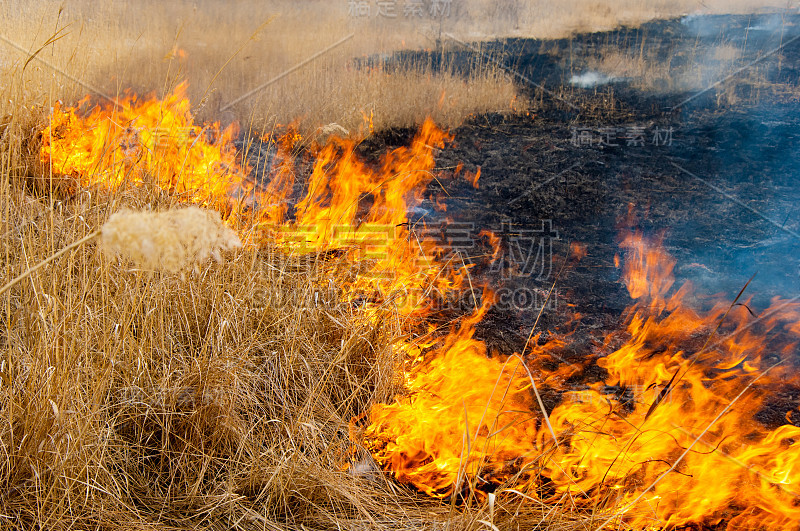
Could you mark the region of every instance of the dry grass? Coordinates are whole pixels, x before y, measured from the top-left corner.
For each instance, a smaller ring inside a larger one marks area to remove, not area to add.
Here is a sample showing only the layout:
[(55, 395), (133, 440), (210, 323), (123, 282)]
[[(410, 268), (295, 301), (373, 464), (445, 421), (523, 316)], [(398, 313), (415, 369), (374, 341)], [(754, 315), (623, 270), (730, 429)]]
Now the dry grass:
[(518, 13), (517, 22), (514, 28), (515, 33), (523, 35), (535, 35), (541, 38), (561, 38), (575, 32), (612, 30), (621, 25), (635, 26), (644, 22), (659, 18), (669, 18), (696, 13), (723, 14), (750, 13), (771, 9), (785, 9), (788, 5), (767, 0), (707, 0), (700, 2), (693, 0), (629, 0), (584, 2), (580, 0), (568, 0), (556, 3), (540, 1), (507, 0), (503, 3), (511, 6)]
[[(269, 257), (253, 252), (242, 253), (226, 266), (208, 266), (184, 281), (175, 276), (138, 270), (126, 262), (107, 261), (90, 243), (38, 272), (9, 292), (4, 302), (2, 417), (0, 443), (4, 457), (0, 471), (2, 518), (23, 528), (146, 528), (148, 524), (181, 527), (226, 522), (230, 527), (262, 528), (262, 522), (282, 522), (273, 526), (319, 525), (332, 515), (369, 519), (364, 502), (347, 491), (376, 488), (339, 470), (348, 458), (347, 421), (371, 400), (388, 398), (394, 368), (392, 354), (386, 350), (392, 329), (375, 329), (347, 309), (302, 307), (309, 299), (310, 285), (274, 267)], [(6, 275), (14, 274), (99, 224), (107, 215), (106, 204), (89, 200), (63, 206), (69, 217), (6, 188), (1, 199), (4, 210), (20, 223), (3, 240)]]
[[(430, 116), (443, 126), (456, 126), (472, 113), (508, 110), (516, 94), (512, 81), (491, 68), (478, 73), (468, 81), (446, 69), (435, 73), (429, 64), (403, 71), (383, 66), (383, 60), (391, 52), (405, 46), (432, 46), (424, 35), (432, 31), (401, 21), (397, 27), (387, 20), (375, 19), (368, 22), (347, 15), (347, 3), (318, 2), (188, 2), (164, 3), (148, 0), (134, 3), (91, 4), (84, 2), (69, 2), (61, 12), (61, 2), (13, 2), (4, 4), (0, 11), (6, 53), (0, 65), (0, 79), (5, 88), (0, 105), (0, 115), (37, 105), (49, 106), (57, 99), (73, 102), (89, 92), (116, 96), (128, 88), (140, 93), (166, 93), (184, 79), (189, 81), (189, 95), (199, 120), (237, 121), (246, 126), (269, 131), (274, 125), (295, 122), (306, 135), (333, 122), (352, 132), (363, 130), (370, 116), (375, 127), (412, 126)], [(44, 47), (26, 67), (27, 56), (46, 44), (53, 34), (58, 39)], [(24, 90), (13, 90), (24, 82)], [(359, 64), (369, 59), (371, 66)]]
[(725, 80), (715, 91), (716, 105), (721, 107), (741, 103), (755, 104), (767, 98), (779, 101), (797, 101), (799, 96), (797, 86), (789, 82), (779, 83), (767, 81), (769, 65), (753, 65), (738, 76), (727, 77), (753, 60), (750, 56), (743, 56), (741, 48), (727, 43), (722, 43), (699, 52), (693, 60), (680, 66), (673, 66), (671, 59), (664, 61), (658, 60), (654, 50), (644, 50), (640, 53), (622, 53), (612, 46), (605, 48), (595, 57), (587, 61), (587, 68), (610, 78), (624, 79), (633, 87), (646, 93), (657, 94), (668, 94), (701, 90), (719, 81)]
[[(0, 116), (36, 105), (50, 106), (57, 98), (71, 102), (94, 90), (114, 97), (125, 89), (164, 94), (184, 79), (188, 79), (197, 118), (220, 120), (268, 130), (276, 123), (297, 122), (307, 135), (332, 122), (356, 132), (370, 115), (376, 128), (417, 124), (429, 114), (442, 126), (454, 126), (473, 113), (508, 110), (517, 96), (511, 79), (492, 68), (483, 69), (467, 82), (447, 69), (434, 72), (428, 64), (403, 72), (383, 67), (382, 58), (401, 48), (436, 48), (436, 38), (447, 32), (469, 39), (516, 35), (544, 38), (563, 37), (576, 31), (607, 30), (622, 24), (635, 24), (661, 16), (675, 16), (692, 12), (745, 12), (768, 5), (753, 0), (704, 2), (702, 8), (695, 2), (598, 1), (589, 5), (575, 0), (558, 3), (520, 0), (453, 2), (449, 13), (434, 20), (426, 11), (423, 17), (404, 16), (402, 2), (397, 3), (396, 18), (379, 17), (373, 4), (370, 17), (351, 16), (349, 1), (215, 2), (204, 0), (164, 3), (152, 1), (96, 3), (79, 0), (68, 2), (49, 0), (33, 3), (14, 0), (0, 6), (2, 58), (0, 62)], [(270, 84), (234, 106), (227, 105), (272, 80)], [(372, 59), (373, 68), (358, 67), (353, 58)], [(332, 50), (310, 59), (346, 37), (353, 36)], [(30, 54), (39, 51), (36, 59), (25, 65)], [(525, 103), (517, 99), (514, 104), (523, 108)]]
[[(593, 525), (583, 517), (514, 499), (461, 507), (424, 498), (390, 482), (370, 467), (369, 456), (350, 441), (350, 418), (363, 415), (372, 403), (391, 400), (398, 388), (396, 340), (406, 332), (388, 308), (378, 325), (351, 305), (315, 303), (318, 286), (327, 284), (329, 271), (306, 270), (276, 253), (246, 245), (222, 263), (205, 262), (194, 272), (155, 272), (122, 258), (110, 259), (91, 241), (51, 261), (0, 295), (0, 529), (466, 529), (587, 529)], [(258, 125), (299, 120), (307, 132), (333, 121), (353, 130), (371, 113), (376, 127), (413, 124), (429, 113), (441, 124), (453, 126), (469, 114), (508, 107), (515, 93), (509, 80), (489, 70), (466, 83), (454, 74), (433, 74), (428, 66), (408, 73), (356, 69), (349, 57), (411, 45), (426, 46), (425, 38), (407, 28), (359, 29), (360, 22), (327, 15), (330, 4), (310, 1), (303, 9), (281, 12), (289, 3), (237, 4), (237, 10), (209, 2), (143, 5), (68, 3), (60, 16), (54, 3), (9, 2), (1, 7), (2, 35), (33, 53), (53, 35), (63, 35), (26, 65), (27, 54), (11, 49), (0, 65), (0, 178), (0, 286), (74, 242), (94, 233), (120, 208), (165, 210), (174, 199), (138, 190), (107, 196), (82, 193), (65, 198), (47, 182), (32, 183), (24, 179), (36, 154), (30, 141), (55, 99), (76, 100), (91, 86), (115, 95), (125, 88), (165, 91), (184, 78), (190, 79), (193, 101), (203, 101), (197, 114)], [(225, 116), (224, 104), (351, 32), (358, 34), (335, 52), (279, 81)], [(525, 20), (513, 2), (505, 2), (495, 17)], [(280, 16), (255, 33), (275, 13)]]

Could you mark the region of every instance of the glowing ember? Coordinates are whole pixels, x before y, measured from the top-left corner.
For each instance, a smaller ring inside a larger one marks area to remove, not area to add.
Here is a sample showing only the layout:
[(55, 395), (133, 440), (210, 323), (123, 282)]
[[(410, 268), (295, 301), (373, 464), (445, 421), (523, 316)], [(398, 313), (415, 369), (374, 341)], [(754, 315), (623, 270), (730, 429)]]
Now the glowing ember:
[[(378, 463), (396, 478), (432, 496), (479, 497), (490, 491), (510, 497), (519, 495), (561, 505), (564, 511), (591, 512), (614, 527), (653, 528), (725, 522), (731, 528), (790, 528), (800, 520), (800, 428), (789, 423), (771, 431), (753, 418), (778, 385), (800, 385), (794, 362), (800, 330), (800, 304), (780, 300), (756, 317), (744, 306), (721, 302), (704, 315), (690, 308), (691, 286), (673, 289), (673, 260), (658, 244), (632, 232), (623, 240), (624, 257), (614, 257), (635, 303), (625, 314), (626, 329), (609, 333), (600, 357), (588, 352), (583, 366), (555, 364), (554, 352), (570, 338), (557, 338), (514, 357), (487, 356), (487, 346), (475, 337), (475, 328), (492, 305), (492, 293), (485, 290), (481, 307), (443, 334), (429, 333), (422, 342), (397, 344), (406, 357), (404, 373), (407, 390), (391, 404), (375, 404), (362, 435)], [(465, 284), (468, 269), (439, 261), (435, 244), (415, 238), (406, 214), (420, 203), (433, 174), (435, 153), (450, 137), (426, 121), (409, 147), (388, 152), (376, 169), (356, 159), (354, 142), (335, 138), (318, 150), (305, 197), (289, 207), (295, 176), (290, 164), (279, 164), (269, 183), (261, 187), (250, 184), (231, 142), (236, 130), (194, 126), (183, 86), (163, 100), (124, 97), (116, 106), (97, 106), (87, 114), (56, 107), (50, 127), (42, 132), (41, 159), (55, 175), (73, 177), (83, 186), (114, 188), (152, 184), (182, 200), (214, 206), (231, 215), (237, 194), (260, 208), (244, 216), (266, 244), (277, 244), (293, 255), (317, 255), (336, 248), (361, 271), (343, 284), (344, 296), (369, 301), (364, 307), (377, 316), (385, 301), (394, 301), (410, 325), (424, 330), (432, 293), (458, 292)], [(574, 389), (564, 384), (593, 363), (606, 371), (605, 381)], [(538, 388), (557, 390), (560, 400), (546, 412)], [(276, 143), (281, 158), (297, 140), (294, 132)], [(583, 257), (586, 246), (574, 245), (573, 254)], [(486, 234), (497, 255), (497, 237)], [(465, 176), (477, 187), (479, 175)]]

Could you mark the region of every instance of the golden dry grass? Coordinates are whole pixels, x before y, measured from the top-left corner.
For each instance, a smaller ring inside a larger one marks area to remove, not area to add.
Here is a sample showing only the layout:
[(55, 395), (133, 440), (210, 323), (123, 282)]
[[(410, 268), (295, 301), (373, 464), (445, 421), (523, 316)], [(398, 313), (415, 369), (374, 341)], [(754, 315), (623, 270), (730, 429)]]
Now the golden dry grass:
[[(201, 120), (237, 121), (247, 127), (269, 130), (276, 124), (296, 123), (307, 135), (328, 124), (337, 123), (352, 133), (363, 129), (370, 116), (374, 127), (413, 126), (429, 115), (442, 126), (455, 126), (472, 113), (508, 110), (516, 94), (513, 83), (501, 73), (487, 68), (468, 81), (450, 71), (434, 72), (429, 64), (402, 71), (382, 65), (387, 54), (406, 45), (431, 45), (424, 35), (430, 30), (404, 23), (400, 28), (381, 18), (367, 22), (348, 16), (346, 3), (322, 2), (179, 2), (168, 4), (149, 0), (133, 3), (90, 4), (84, 2), (60, 3), (7, 2), (0, 9), (4, 54), (0, 69), (3, 90), (0, 113), (5, 114), (35, 105), (51, 105), (57, 99), (73, 102), (89, 92), (115, 96), (128, 88), (140, 93), (156, 92), (163, 95), (183, 80), (189, 80), (189, 98), (196, 104), (195, 115)], [(35, 59), (26, 65), (27, 58), (44, 45)], [(372, 66), (360, 65), (359, 61), (370, 59)], [(57, 40), (46, 45), (53, 34)]]
[[(348, 433), (351, 417), (363, 415), (373, 402), (390, 400), (398, 389), (395, 341), (406, 332), (389, 309), (377, 325), (351, 304), (318, 304), (315, 294), (327, 281), (326, 271), (307, 270), (276, 253), (250, 246), (186, 274), (151, 271), (123, 258), (109, 258), (92, 241), (67, 252), (0, 295), (0, 529), (466, 529), (586, 529), (598, 524), (590, 518), (516, 500), (460, 507), (427, 499), (393, 484), (370, 467), (368, 454), (353, 444)], [(467, 83), (455, 74), (434, 74), (427, 66), (408, 73), (356, 69), (350, 57), (431, 44), (413, 28), (361, 28), (344, 14), (324, 16), (331, 4), (311, 1), (301, 9), (284, 10), (289, 3), (237, 4), (236, 10), (209, 2), (146, 5), (69, 3), (59, 15), (56, 3), (9, 2), (1, 7), (2, 35), (28, 52), (23, 53), (6, 44), (0, 72), (0, 248), (0, 286), (72, 243), (95, 232), (120, 208), (165, 210), (174, 200), (150, 191), (130, 191), (110, 196), (85, 193), (64, 197), (46, 181), (32, 182), (27, 177), (36, 157), (34, 136), (55, 100), (75, 101), (91, 86), (113, 95), (125, 88), (163, 91), (188, 78), (198, 115), (258, 125), (299, 120), (306, 132), (334, 122), (355, 130), (371, 112), (376, 127), (414, 124), (429, 113), (444, 126), (456, 124), (469, 114), (506, 108), (516, 94), (509, 80), (490, 69)], [(351, 32), (358, 34), (335, 52), (274, 84), (227, 115), (220, 110), (224, 104)], [(554, 12), (570, 14), (568, 22), (547, 24), (547, 31), (568, 31), (574, 20), (606, 24), (620, 17), (601, 8), (576, 16), (565, 3)], [(495, 19), (525, 21), (543, 29), (546, 22), (501, 1)], [(478, 33), (483, 23), (477, 14), (461, 13), (458, 19)], [(26, 65), (26, 58), (55, 35), (62, 36)], [(255, 33), (274, 13), (280, 16)], [(360, 464), (345, 470), (351, 459)]]
[[(348, 268), (293, 261), (276, 252), (250, 245), (179, 272), (159, 271), (129, 259), (143, 253), (106, 254), (93, 239), (70, 249), (1, 293), (0, 341), (0, 527), (6, 529), (428, 529), (483, 530), (489, 521), (501, 528), (532, 528), (541, 522), (546, 508), (515, 499), (460, 507), (435, 501), (394, 484), (375, 469), (370, 457), (350, 436), (350, 419), (363, 416), (372, 403), (390, 401), (398, 389), (398, 350), (391, 347), (407, 331), (390, 307), (384, 308), (376, 322), (353, 304), (337, 303), (336, 293), (325, 293), (325, 304), (315, 295), (338, 274), (349, 274)], [(0, 202), (4, 223), (0, 240), (3, 284), (98, 230), (120, 230), (103, 224), (121, 208), (165, 210), (175, 198), (136, 190), (117, 194), (85, 193), (65, 198), (57, 192), (29, 195), (4, 166)], [(126, 238), (110, 239), (137, 252), (140, 240), (162, 229), (128, 224)], [(556, 514), (541, 524), (540, 529), (569, 529), (581, 515)], [(155, 239), (158, 246), (185, 245), (174, 236)], [(147, 218), (153, 223), (169, 223), (163, 216)]]
[[(309, 292), (311, 284), (274, 266), (273, 260), (254, 251), (239, 254), (224, 265), (205, 265), (199, 273), (186, 277), (143, 271), (126, 261), (106, 259), (89, 243), (29, 277), (4, 296), (2, 418), (0, 437), (2, 453), (0, 513), (5, 521), (27, 529), (176, 527), (226, 523), (232, 528), (260, 528), (272, 521), (275, 529), (304, 524), (317, 527), (330, 518), (370, 518), (362, 499), (348, 491), (378, 488), (339, 469), (348, 459), (347, 421), (371, 400), (389, 398), (395, 363), (387, 348), (393, 329), (375, 329), (348, 308), (314, 308)], [(85, 198), (49, 210), (44, 199), (30, 198), (4, 187), (1, 207), (15, 222), (3, 239), (6, 279), (100, 224), (108, 214), (108, 202)], [(120, 202), (137, 206), (135, 198), (119, 198)]]
[[(383, 66), (382, 59), (402, 48), (436, 48), (436, 39), (446, 33), (469, 39), (485, 39), (513, 35), (543, 38), (564, 37), (576, 31), (600, 31), (657, 18), (695, 12), (750, 12), (770, 5), (753, 0), (696, 2), (688, 0), (678, 2), (633, 0), (584, 2), (504, 1), (470, 0), (452, 2), (450, 11), (436, 19), (426, 11), (422, 17), (405, 16), (402, 2), (397, 2), (395, 19), (377, 15), (377, 5), (371, 5), (370, 17), (353, 16), (349, 0), (325, 1), (216, 2), (205, 0), (164, 3), (155, 1), (92, 3), (81, 0), (65, 2), (46, 0), (34, 3), (14, 0), (1, 5), (0, 116), (60, 100), (71, 102), (92, 91), (114, 96), (126, 89), (163, 94), (187, 78), (197, 118), (235, 122), (267, 131), (276, 123), (296, 122), (307, 135), (333, 122), (356, 132), (370, 115), (376, 128), (414, 125), (430, 114), (441, 126), (455, 126), (471, 114), (525, 107), (517, 97), (512, 80), (494, 68), (484, 68), (467, 82), (460, 75), (422, 65), (403, 72)], [(233, 106), (227, 105), (266, 83), (265, 87)], [(359, 67), (354, 58), (371, 59), (373, 68)], [(38, 51), (37, 57), (25, 66), (30, 54)], [(342, 43), (326, 52), (320, 53), (344, 39)]]

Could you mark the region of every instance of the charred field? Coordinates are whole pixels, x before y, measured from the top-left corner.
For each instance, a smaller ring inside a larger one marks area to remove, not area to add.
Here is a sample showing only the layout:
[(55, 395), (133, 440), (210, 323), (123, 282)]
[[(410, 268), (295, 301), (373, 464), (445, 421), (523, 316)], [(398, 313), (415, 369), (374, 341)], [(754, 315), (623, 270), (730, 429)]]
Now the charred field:
[[(483, 115), (452, 131), (455, 139), (437, 157), (437, 166), (451, 170), (459, 165), (474, 172), (480, 170), (479, 187), (453, 180), (448, 187), (431, 186), (431, 194), (447, 195), (447, 219), (469, 224), (472, 231), (506, 229), (506, 245), (515, 228), (552, 235), (555, 261), (568, 255), (569, 242), (585, 242), (591, 249), (584, 264), (558, 280), (565, 289), (576, 290), (569, 301), (585, 314), (620, 313), (630, 302), (614, 265), (620, 229), (627, 223), (653, 235), (662, 235), (667, 249), (677, 258), (676, 277), (694, 282), (710, 293), (736, 293), (756, 273), (754, 301), (764, 306), (772, 297), (798, 291), (800, 265), (792, 221), (798, 190), (796, 175), (798, 138), (797, 95), (799, 48), (790, 41), (800, 32), (800, 17), (769, 15), (730, 16), (718, 15), (656, 21), (608, 32), (581, 34), (558, 40), (513, 39), (465, 45), (444, 39), (436, 52), (397, 52), (395, 59), (399, 64), (429, 63), (455, 65), (465, 75), (482, 62), (500, 63), (535, 103), (525, 113)], [(414, 129), (396, 129), (378, 133), (358, 147), (366, 159), (410, 141)], [(613, 72), (595, 69), (612, 49), (614, 54), (643, 58), (639, 71), (615, 79)], [(743, 47), (736, 66), (702, 62), (728, 43)], [(526, 275), (536, 289), (548, 289), (556, 271), (537, 262), (536, 275)], [(680, 78), (703, 69), (706, 76), (720, 74), (709, 83), (691, 88)], [(601, 81), (595, 86), (582, 88), (580, 80), (588, 71)], [(656, 79), (645, 64), (671, 63)], [(436, 223), (441, 216), (430, 202), (423, 214)], [(748, 64), (759, 71), (736, 70)]]
[[(749, 15), (688, 15), (555, 39), (458, 37), (439, 28), (428, 48), (356, 55), (317, 72), (384, 85), (367, 93), (376, 106), (352, 109), (363, 88), (335, 94), (309, 74), (294, 91), (342, 100), (342, 107), (314, 104), (315, 116), (288, 123), (279, 111), (265, 127), (226, 125), (245, 112), (181, 82), (182, 70), (157, 94), (124, 93), (20, 108), (2, 120), (0, 399), (0, 529), (200, 529), (695, 530), (800, 529), (800, 44), (800, 15), (788, 11)], [(424, 111), (456, 125), (448, 129), (419, 115)], [(174, 44), (165, 62), (183, 60), (183, 50)], [(288, 102), (293, 90), (274, 88)], [(35, 54), (20, 64), (23, 77)]]
[[(398, 52), (392, 59), (401, 65), (426, 64), (445, 65), (466, 75), (479, 64), (500, 64), (534, 103), (526, 113), (479, 116), (453, 131), (453, 141), (437, 157), (437, 168), (480, 170), (479, 187), (458, 180), (431, 184), (429, 192), (447, 203), (446, 214), (437, 212), (432, 200), (417, 215), (436, 227), (446, 217), (453, 238), (461, 231), (490, 230), (501, 239), (502, 254), (508, 262), (526, 256), (528, 271), (478, 267), (492, 285), (534, 294), (491, 308), (475, 332), (496, 356), (524, 352), (532, 321), (538, 321), (543, 331), (538, 341), (546, 344), (549, 331), (571, 330), (571, 341), (557, 352), (563, 365), (587, 358), (587, 351), (597, 353), (608, 330), (619, 327), (632, 300), (618, 265), (621, 229), (634, 227), (658, 239), (676, 260), (676, 281), (690, 283), (707, 294), (694, 301), (699, 307), (710, 305), (714, 294), (732, 299), (746, 285), (750, 294), (747, 303), (766, 308), (773, 297), (785, 297), (800, 290), (800, 247), (792, 222), (800, 190), (797, 179), (800, 118), (797, 114), (800, 50), (792, 41), (800, 32), (800, 17), (772, 15), (718, 16), (653, 21), (636, 27), (555, 40), (508, 39), (477, 44), (442, 38), (432, 52)], [(790, 383), (776, 392), (753, 416), (770, 429), (787, 424), (800, 403), (800, 389)], [(415, 132), (409, 128), (379, 132), (358, 147), (366, 159), (409, 142)], [(571, 389), (585, 389), (608, 376), (602, 368), (589, 365), (571, 381)], [(546, 410), (570, 399), (561, 388), (541, 388)], [(605, 55), (630, 56), (637, 66), (618, 76)], [(586, 243), (586, 256), (576, 265), (569, 262), (573, 242)], [(715, 61), (720, 47), (735, 46), (739, 53), (734, 66), (729, 56)], [(487, 249), (475, 243), (462, 253), (480, 258)], [(632, 397), (632, 390), (613, 386), (606, 391)], [(582, 313), (580, 326), (572, 323), (573, 312)], [(449, 307), (440, 317), (443, 322), (452, 317)], [(800, 363), (795, 352), (790, 365)], [(447, 241), (447, 228), (438, 236)], [(590, 86), (583, 86), (588, 71)]]

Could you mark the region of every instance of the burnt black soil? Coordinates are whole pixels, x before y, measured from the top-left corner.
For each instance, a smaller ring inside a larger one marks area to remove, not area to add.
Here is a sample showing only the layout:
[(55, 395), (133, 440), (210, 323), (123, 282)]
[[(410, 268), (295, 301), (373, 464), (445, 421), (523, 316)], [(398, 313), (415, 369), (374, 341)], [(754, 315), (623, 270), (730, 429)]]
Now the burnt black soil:
[[(800, 297), (800, 109), (797, 96), (800, 48), (800, 17), (783, 14), (746, 17), (700, 17), (650, 23), (643, 26), (552, 41), (513, 39), (482, 44), (480, 53), (462, 46), (429, 54), (400, 54), (397, 62), (427, 61), (461, 65), (466, 72), (488, 56), (518, 74), (521, 89), (537, 101), (529, 116), (481, 116), (453, 132), (455, 141), (438, 155), (438, 166), (447, 172), (461, 163), (469, 171), (481, 170), (478, 190), (463, 180), (445, 181), (448, 218), (504, 234), (507, 250), (514, 246), (514, 235), (530, 231), (553, 234), (552, 263), (524, 275), (500, 275), (512, 290), (527, 286), (546, 294), (556, 278), (572, 241), (585, 243), (588, 255), (577, 264), (570, 262), (556, 282), (557, 304), (547, 306), (537, 327), (544, 332), (560, 329), (571, 312), (584, 314), (577, 331), (560, 357), (566, 361), (600, 354), (597, 339), (618, 324), (624, 308), (632, 304), (615, 265), (621, 228), (631, 227), (654, 237), (663, 235), (665, 247), (677, 260), (675, 272), (679, 284), (691, 280), (698, 295), (719, 294), (732, 301), (753, 274), (757, 275), (744, 294), (755, 311), (767, 307), (773, 297)], [(653, 60), (670, 60), (675, 69), (723, 43), (745, 49), (740, 74), (707, 90), (677, 91), (639, 89), (624, 80), (592, 88), (570, 86), (572, 76), (582, 72), (591, 57), (611, 47), (622, 53), (639, 53)], [(490, 346), (501, 352), (520, 351), (539, 309), (513, 303), (495, 308), (478, 331)], [(787, 422), (786, 413), (799, 405), (794, 389), (776, 394), (756, 417), (770, 429)], [(366, 155), (407, 143), (414, 131), (392, 131), (372, 139), (362, 147)], [(548, 408), (560, 400), (559, 394), (544, 391)], [(746, 75), (753, 68), (760, 70), (756, 81)], [(442, 196), (438, 182), (430, 190)], [(600, 375), (587, 375), (587, 380), (602, 379)], [(442, 215), (430, 210), (429, 219)]]
[[(756, 277), (747, 290), (755, 306), (766, 307), (774, 296), (788, 298), (800, 295), (800, 189), (797, 178), (800, 167), (800, 116), (797, 93), (800, 64), (800, 16), (783, 13), (766, 15), (689, 17), (558, 40), (510, 39), (467, 46), (452, 42), (435, 52), (409, 52), (396, 55), (398, 66), (422, 62), (460, 67), (465, 72), (490, 59), (525, 77), (516, 81), (536, 102), (529, 116), (482, 116), (453, 131), (455, 141), (438, 156), (438, 165), (445, 173), (461, 163), (469, 171), (481, 170), (478, 190), (463, 180), (444, 181), (448, 218), (500, 233), (541, 229), (543, 221), (558, 235), (553, 244), (553, 266), (544, 274), (527, 275), (527, 282), (548, 290), (566, 254), (568, 241), (586, 243), (589, 255), (576, 267), (568, 267), (558, 284), (569, 296), (575, 310), (590, 315), (619, 312), (630, 303), (614, 263), (621, 226), (630, 226), (652, 236), (663, 235), (666, 247), (677, 260), (676, 277), (694, 282), (699, 293), (724, 294), (731, 300), (754, 273)], [(670, 63), (676, 71), (690, 62), (712, 55), (720, 44), (742, 48), (741, 67), (721, 73), (700, 90), (670, 91), (640, 88), (624, 80), (584, 89), (570, 84), (571, 77), (584, 71), (591, 58), (610, 50)], [(376, 135), (361, 146), (365, 158), (409, 142), (413, 130), (395, 130)], [(758, 68), (758, 83), (747, 75)], [(437, 182), (430, 193), (443, 195)], [(427, 221), (441, 217), (431, 209)], [(732, 104), (725, 92), (737, 94)]]

